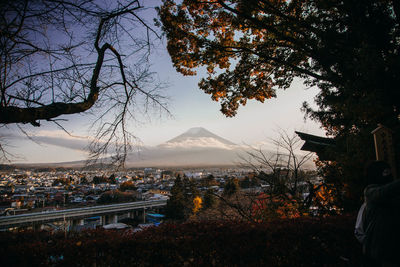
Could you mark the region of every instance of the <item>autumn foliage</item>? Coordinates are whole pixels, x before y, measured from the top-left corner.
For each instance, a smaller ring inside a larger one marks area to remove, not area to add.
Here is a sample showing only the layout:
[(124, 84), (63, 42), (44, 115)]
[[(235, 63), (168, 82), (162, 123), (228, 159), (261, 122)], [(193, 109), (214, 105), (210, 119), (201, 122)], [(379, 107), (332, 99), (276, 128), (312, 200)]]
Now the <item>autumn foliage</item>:
[(377, 122), (398, 126), (399, 104), (399, 93), (394, 85), (399, 83), (399, 36), (400, 6), (397, 1), (391, 0), (340, 1), (324, 0), (291, 1), (229, 0), (204, 1), (188, 0), (179, 1), (164, 0), (159, 12), (161, 21), (168, 40), (168, 50), (175, 68), (184, 75), (193, 75), (203, 67), (205, 77), (199, 83), (199, 88), (221, 103), (221, 111), (228, 116), (234, 116), (240, 105), (245, 105), (248, 99), (255, 99), (261, 102), (276, 95), (276, 89), (288, 89), (296, 77), (301, 79), (308, 86), (316, 86), (321, 90), (315, 99), (317, 110), (305, 102), (304, 109), (309, 117), (320, 122), (330, 135), (357, 133), (360, 128), (375, 127)]
[(255, 220), (261, 221), (268, 221), (272, 218), (287, 218), (291, 219), (300, 217), (302, 215), (300, 209), (300, 203), (293, 198), (289, 195), (269, 195), (264, 193), (259, 195), (253, 205), (253, 215)]
[(234, 116), (239, 105), (245, 105), (248, 99), (256, 99), (262, 102), (268, 98), (275, 97), (275, 91), (272, 87), (276, 80), (282, 79), (282, 87), (284, 79), (282, 75), (273, 79), (270, 74), (275, 67), (267, 63), (262, 59), (249, 53), (242, 55), (259, 46), (261, 42), (273, 36), (263, 29), (255, 27), (251, 28), (233, 13), (226, 9), (217, 1), (183, 1), (179, 5), (172, 1), (165, 1), (160, 11), (160, 15), (168, 40), (168, 51), (172, 58), (175, 68), (184, 75), (195, 75), (198, 67), (204, 66), (207, 72), (207, 78), (202, 79), (198, 86), (211, 96), (213, 100), (221, 101), (223, 113), (228, 116)]
[(202, 207), (202, 202), (203, 202), (201, 197), (197, 196), (193, 199), (193, 207), (192, 212), (195, 214), (199, 212)]

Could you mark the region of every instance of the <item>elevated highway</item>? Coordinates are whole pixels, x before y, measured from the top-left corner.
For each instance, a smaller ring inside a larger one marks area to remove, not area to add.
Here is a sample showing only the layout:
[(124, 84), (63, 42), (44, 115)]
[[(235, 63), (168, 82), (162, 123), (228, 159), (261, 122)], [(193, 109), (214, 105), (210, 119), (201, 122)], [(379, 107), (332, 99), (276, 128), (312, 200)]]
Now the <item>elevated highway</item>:
[(55, 221), (76, 220), (96, 216), (102, 216), (106, 215), (132, 211), (140, 209), (147, 209), (165, 206), (167, 204), (167, 200), (152, 200), (148, 201), (144, 201), (124, 203), (78, 208), (61, 210), (31, 213), (9, 216), (0, 216), (0, 229), (5, 229), (13, 227), (25, 226), (29, 225), (53, 222)]

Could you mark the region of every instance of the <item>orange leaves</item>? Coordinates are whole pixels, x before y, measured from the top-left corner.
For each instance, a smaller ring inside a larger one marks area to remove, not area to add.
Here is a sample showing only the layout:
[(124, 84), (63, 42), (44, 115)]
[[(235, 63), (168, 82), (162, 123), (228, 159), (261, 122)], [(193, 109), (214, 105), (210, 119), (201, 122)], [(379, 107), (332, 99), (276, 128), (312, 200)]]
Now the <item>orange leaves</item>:
[[(329, 188), (325, 185), (321, 185), (316, 193), (316, 195), (317, 199), (321, 201), (322, 203), (326, 203), (331, 202), (334, 200), (334, 193), (332, 188)], [(317, 186), (314, 187), (317, 188)]]
[(265, 74), (265, 72), (258, 69), (254, 69), (250, 72), (250, 76), (255, 76), (257, 78), (264, 78)]
[(195, 71), (191, 69), (198, 65), (197, 64), (195, 61), (183, 57), (181, 58), (177, 58), (175, 63), (174, 61), (174, 64), (175, 68), (181, 73), (186, 76), (191, 76), (196, 75), (196, 71)]
[(213, 93), (212, 98), (216, 101), (220, 100), (219, 99), (219, 98), (224, 97), (226, 96), (226, 92), (224, 91), (218, 91)]
[(192, 69), (195, 65), (195, 62), (193, 60), (189, 59), (182, 59), (180, 62), (182, 65), (190, 69), (191, 67)]
[(251, 31), (251, 36), (252, 34), (254, 38), (253, 39), (253, 43), (258, 43), (262, 41), (264, 37), (267, 32), (265, 29), (252, 28)]
[(335, 203), (339, 202), (337, 200), (337, 192), (334, 186), (330, 185), (321, 184), (314, 187), (315, 191), (315, 202), (320, 206), (328, 210), (339, 212), (339, 210), (335, 204)]
[(256, 101), (257, 100), (263, 103), (265, 100), (265, 96), (263, 95), (257, 95), (256, 97)]
[(253, 207), (253, 216), (257, 219), (262, 221), (269, 220), (276, 218), (297, 218), (301, 216), (299, 209), (299, 203), (289, 195), (288, 196), (284, 195), (269, 195), (264, 193), (259, 195)]
[(189, 70), (191, 69), (183, 68), (180, 67), (176, 69), (184, 75), (187, 76), (193, 76), (197, 74), (197, 72), (195, 71)]
[[(262, 102), (276, 95), (274, 87), (288, 88), (292, 80), (287, 77), (286, 68), (280, 63), (286, 61), (288, 57), (280, 48), (280, 39), (276, 38), (276, 33), (273, 29), (281, 27), (273, 17), (262, 12), (255, 3), (235, 2), (229, 2), (229, 8), (224, 7), (214, 0), (200, 1), (189, 0), (177, 1), (170, 1), (179, 8), (176, 12), (164, 4), (160, 9), (160, 15), (168, 40), (168, 50), (175, 67), (180, 72), (185, 75), (196, 75), (195, 69), (204, 66), (207, 72), (206, 77), (199, 82), (200, 89), (211, 95), (213, 100), (220, 101), (221, 105), (221, 111), (228, 117), (234, 116), (240, 105), (245, 105), (247, 100), (252, 99)], [(263, 23), (255, 23), (239, 15), (231, 10), (238, 10), (242, 12), (249, 12), (249, 15)], [(280, 57), (278, 65), (272, 58)], [(277, 1), (270, 5), (281, 5)], [(287, 47), (284, 42), (281, 47)], [(178, 2), (182, 4), (174, 4)]]
[(242, 31), (243, 32), (248, 32), (250, 29), (247, 25), (241, 24), (238, 25), (238, 30)]
[(208, 30), (200, 29), (198, 31), (197, 29), (197, 34), (205, 38), (209, 36), (209, 32)]
[(196, 196), (193, 200), (193, 207), (192, 211), (195, 215), (202, 207), (202, 198), (198, 196)]
[(214, 71), (214, 66), (211, 64), (207, 66), (207, 69), (208, 73), (212, 74)]

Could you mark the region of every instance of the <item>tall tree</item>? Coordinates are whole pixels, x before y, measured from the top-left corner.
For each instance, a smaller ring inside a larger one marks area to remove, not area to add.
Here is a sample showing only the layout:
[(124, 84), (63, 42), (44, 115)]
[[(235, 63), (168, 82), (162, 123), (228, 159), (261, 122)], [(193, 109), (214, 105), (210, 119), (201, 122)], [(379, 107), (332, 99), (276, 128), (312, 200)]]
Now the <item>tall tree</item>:
[(165, 0), (159, 12), (168, 40), (168, 51), (177, 70), (185, 75), (194, 75), (198, 67), (206, 67), (208, 74), (199, 83), (200, 88), (211, 95), (212, 99), (221, 103), (221, 111), (227, 116), (234, 116), (240, 105), (245, 105), (248, 99), (255, 99), (262, 102), (269, 98), (276, 97), (276, 89), (287, 89), (296, 77), (302, 79), (307, 86), (317, 86), (320, 90), (315, 99), (318, 109), (313, 109), (307, 102), (302, 106), (307, 116), (321, 123), (326, 130), (327, 134), (337, 139), (338, 147), (335, 156), (342, 173), (360, 182), (361, 167), (368, 160), (374, 158), (372, 137), (370, 133), (379, 122), (395, 130), (396, 151), (400, 151), (399, 124), (400, 108), (400, 91), (396, 88), (400, 81), (400, 4), (393, 0), (307, 0), (303, 1), (257, 0), (219, 0), (207, 1), (185, 0), (178, 3), (172, 0)]
[(207, 189), (203, 197), (204, 198), (204, 202), (203, 209), (207, 209), (213, 207), (213, 206), (216, 202), (216, 196), (215, 198), (213, 189)]
[(166, 214), (167, 218), (175, 220), (184, 220), (186, 217), (186, 211), (187, 201), (185, 195), (185, 187), (183, 182), (180, 176), (178, 176), (175, 180), (174, 184), (171, 190), (171, 195), (167, 202), (166, 210)]
[(133, 120), (138, 113), (154, 106), (162, 110), (166, 109), (165, 100), (159, 92), (160, 86), (155, 81), (149, 68), (148, 59), (152, 44), (159, 36), (145, 20), (144, 13), (146, 9), (139, 0), (131, 1), (122, 0), (112, 1), (62, 0), (58, 1), (40, 0), (36, 1), (22, 0), (0, 2), (0, 125), (19, 124), (31, 124), (39, 127), (43, 121), (54, 122), (62, 128), (59, 122), (68, 118), (59, 116), (85, 112), (97, 107), (96, 111), (98, 127), (91, 147), (93, 159), (107, 153), (110, 148), (116, 157), (116, 161), (123, 162), (134, 137), (128, 130), (128, 122)]
[(229, 178), (229, 180), (225, 182), (224, 188), (223, 195), (228, 197), (233, 195), (234, 194), (239, 191), (240, 187), (239, 186), (239, 182), (237, 178)]
[(199, 191), (195, 182), (184, 175), (183, 180), (179, 174), (175, 180), (173, 187), (171, 189), (171, 195), (167, 203), (166, 210), (166, 216), (171, 219), (178, 220), (182, 220), (186, 219), (193, 213), (197, 213), (201, 206), (202, 199), (201, 199)]

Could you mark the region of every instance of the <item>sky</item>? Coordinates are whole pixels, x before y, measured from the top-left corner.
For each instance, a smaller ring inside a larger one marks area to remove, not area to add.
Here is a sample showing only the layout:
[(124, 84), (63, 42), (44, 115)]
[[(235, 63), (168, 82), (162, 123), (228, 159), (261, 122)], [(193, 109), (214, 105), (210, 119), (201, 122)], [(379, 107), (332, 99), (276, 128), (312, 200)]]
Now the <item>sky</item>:
[[(199, 89), (197, 84), (203, 76), (201, 70), (197, 76), (184, 76), (176, 72), (166, 50), (166, 40), (153, 50), (151, 58), (152, 69), (161, 81), (168, 83), (168, 87), (163, 92), (170, 98), (169, 105), (172, 116), (155, 114), (148, 120), (143, 119), (139, 122), (133, 124), (130, 130), (139, 139), (141, 144), (147, 146), (155, 146), (175, 137), (193, 127), (203, 127), (216, 134), (237, 144), (244, 144), (257, 145), (277, 136), (277, 130), (282, 129), (291, 134), (296, 130), (318, 135), (324, 136), (324, 132), (317, 123), (308, 119), (304, 121), (304, 114), (300, 111), (303, 101), (313, 102), (313, 98), (319, 91), (315, 88), (307, 88), (297, 79), (288, 90), (277, 90), (277, 98), (270, 99), (262, 103), (251, 100), (244, 106), (240, 107), (236, 116), (232, 118), (225, 117), (220, 111), (220, 104), (211, 100), (211, 97)], [(90, 139), (89, 125), (93, 117), (86, 114), (63, 116), (62, 126), (72, 135), (67, 134), (53, 123), (43, 122), (40, 128), (27, 125), (22, 126), (25, 132), (29, 133), (31, 138), (26, 137), (15, 125), (0, 129), (0, 134), (5, 142), (7, 151), (14, 156), (9, 157), (15, 163), (41, 163), (64, 162), (86, 159), (87, 153), (85, 149)]]

